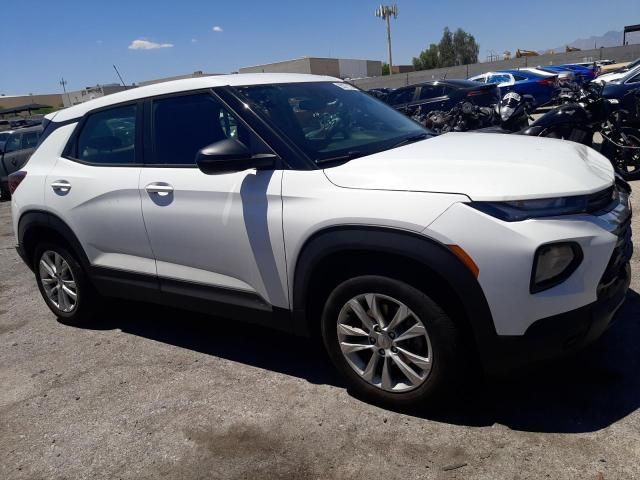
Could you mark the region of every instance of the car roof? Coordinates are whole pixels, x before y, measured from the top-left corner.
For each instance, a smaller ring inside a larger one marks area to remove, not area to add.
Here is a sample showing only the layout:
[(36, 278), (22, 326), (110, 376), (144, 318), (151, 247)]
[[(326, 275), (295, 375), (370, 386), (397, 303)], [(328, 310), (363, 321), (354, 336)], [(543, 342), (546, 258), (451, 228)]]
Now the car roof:
[(88, 112), (100, 108), (120, 103), (142, 99), (149, 97), (174, 93), (225, 86), (241, 86), (288, 83), (319, 82), (343, 82), (335, 77), (304, 74), (272, 73), (249, 73), (200, 77), (163, 82), (146, 86), (133, 88), (120, 92), (101, 97), (49, 114), (45, 118), (59, 122), (70, 120), (81, 117)]

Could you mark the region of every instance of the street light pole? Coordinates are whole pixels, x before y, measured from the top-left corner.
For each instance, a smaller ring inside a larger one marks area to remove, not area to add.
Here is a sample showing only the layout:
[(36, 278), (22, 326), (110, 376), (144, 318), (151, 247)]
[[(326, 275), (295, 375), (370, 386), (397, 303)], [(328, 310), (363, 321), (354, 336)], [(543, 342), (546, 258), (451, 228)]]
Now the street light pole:
[(387, 31), (388, 50), (389, 62), (389, 74), (393, 73), (392, 72), (392, 55), (391, 32), (391, 27), (390, 22), (392, 15), (394, 19), (397, 18), (398, 12), (398, 8), (396, 4), (392, 5), (380, 5), (375, 11), (375, 16), (382, 19), (386, 21)]

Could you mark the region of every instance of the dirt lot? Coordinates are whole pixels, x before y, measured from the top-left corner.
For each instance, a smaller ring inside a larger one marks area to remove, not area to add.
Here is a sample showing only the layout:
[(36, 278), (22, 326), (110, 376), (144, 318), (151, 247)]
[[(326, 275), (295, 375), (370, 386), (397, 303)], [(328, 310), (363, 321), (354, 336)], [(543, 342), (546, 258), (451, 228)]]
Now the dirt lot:
[(31, 274), (14, 252), (8, 202), (0, 204), (0, 479), (152, 478), (208, 479), (337, 478), (613, 479), (640, 478), (640, 303), (639, 256), (634, 257), (635, 280), (617, 324), (593, 347), (576, 358), (510, 381), (483, 385), (447, 410), (416, 415), (396, 413), (365, 404), (349, 394), (311, 342), (270, 331), (183, 312), (133, 304), (114, 303), (111, 318), (93, 329), (73, 328), (57, 322), (40, 298)]

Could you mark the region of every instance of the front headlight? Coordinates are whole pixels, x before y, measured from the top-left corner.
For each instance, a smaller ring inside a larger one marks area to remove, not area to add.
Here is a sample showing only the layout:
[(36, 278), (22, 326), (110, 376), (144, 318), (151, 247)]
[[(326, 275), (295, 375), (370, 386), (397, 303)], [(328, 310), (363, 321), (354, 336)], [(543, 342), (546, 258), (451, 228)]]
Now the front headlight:
[(583, 255), (581, 247), (576, 242), (560, 242), (546, 245), (539, 247), (535, 254), (530, 285), (530, 292), (535, 293), (552, 288), (565, 281), (578, 267), (582, 261)]
[(538, 199), (517, 201), (495, 202), (473, 202), (466, 204), (487, 214), (505, 221), (511, 222), (520, 221), (532, 218), (549, 217), (562, 215), (577, 214), (587, 212), (589, 201), (589, 196), (573, 196), (571, 197), (563, 197), (544, 199)]

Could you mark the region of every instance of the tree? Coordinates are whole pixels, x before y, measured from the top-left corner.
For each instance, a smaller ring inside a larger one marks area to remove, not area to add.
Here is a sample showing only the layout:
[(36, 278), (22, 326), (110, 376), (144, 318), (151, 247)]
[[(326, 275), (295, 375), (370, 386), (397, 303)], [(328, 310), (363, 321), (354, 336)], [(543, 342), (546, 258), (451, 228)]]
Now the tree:
[(382, 75), (388, 75), (390, 74), (390, 70), (389, 65), (388, 63), (383, 62), (382, 67)]
[(431, 43), (429, 48), (421, 52), (418, 57), (414, 57), (412, 61), (413, 65), (416, 70), (424, 70), (438, 68), (440, 65), (439, 56), (438, 45)]
[(479, 47), (473, 36), (460, 28), (458, 28), (453, 36), (453, 46), (455, 54), (455, 65), (464, 65), (478, 62)]
[(440, 66), (447, 67), (455, 65), (456, 53), (454, 46), (453, 39), (453, 35), (447, 26), (445, 28), (442, 37), (438, 45), (439, 54), (440, 62)]
[(459, 28), (453, 33), (446, 26), (439, 44), (430, 44), (429, 48), (422, 51), (419, 56), (413, 58), (412, 62), (416, 70), (423, 70), (430, 69), (475, 63), (478, 61), (479, 47), (472, 35)]

